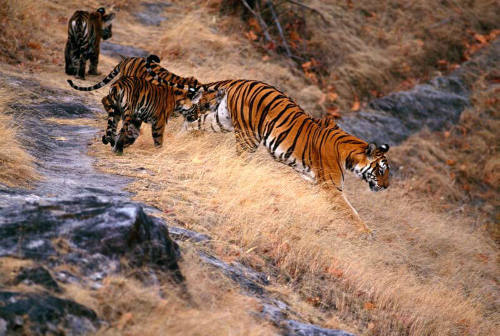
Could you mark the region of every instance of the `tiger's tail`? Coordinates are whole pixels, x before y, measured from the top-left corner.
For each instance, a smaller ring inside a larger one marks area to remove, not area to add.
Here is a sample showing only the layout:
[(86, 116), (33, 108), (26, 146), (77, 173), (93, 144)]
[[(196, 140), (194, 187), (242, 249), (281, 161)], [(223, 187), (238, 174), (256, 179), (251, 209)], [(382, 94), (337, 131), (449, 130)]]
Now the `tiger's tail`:
[[(96, 90), (106, 85), (114, 79), (119, 73), (124, 62), (128, 61), (129, 58), (119, 55), (122, 59), (118, 65), (116, 65), (114, 69), (101, 81), (92, 86), (88, 87), (81, 87), (74, 84), (71, 80), (67, 80), (70, 86), (74, 89), (82, 91), (91, 91)], [(155, 55), (149, 55), (147, 61), (154, 63), (159, 63), (160, 59)]]
[(154, 63), (159, 63), (160, 59), (155, 55), (149, 55), (146, 59), (146, 63), (145, 67), (147, 71), (153, 78), (153, 80), (155, 80), (159, 83), (165, 85), (171, 86), (180, 89), (188, 91), (189, 95), (192, 95), (198, 91), (200, 89), (187, 85), (179, 84), (168, 81), (162, 78), (152, 69), (151, 64)]

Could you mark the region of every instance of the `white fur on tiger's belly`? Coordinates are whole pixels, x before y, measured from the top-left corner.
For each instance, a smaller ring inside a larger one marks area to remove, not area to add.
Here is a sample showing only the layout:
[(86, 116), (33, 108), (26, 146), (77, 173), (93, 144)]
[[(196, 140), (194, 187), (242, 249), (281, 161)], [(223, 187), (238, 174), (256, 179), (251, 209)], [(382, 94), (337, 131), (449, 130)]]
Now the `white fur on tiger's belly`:
[(283, 150), (280, 145), (275, 151), (274, 155), (269, 148), (269, 144), (272, 142), (272, 138), (269, 136), (267, 143), (268, 144), (264, 144), (268, 149), (271, 155), (278, 161), (285, 164), (290, 166), (299, 173), (302, 178), (310, 182), (315, 184), (317, 182), (315, 174), (309, 167), (303, 165), (301, 159), (297, 159), (291, 154), (289, 158), (285, 159), (285, 154), (287, 150)]
[(218, 106), (216, 111), (204, 114), (199, 117), (196, 121), (192, 122), (184, 122), (183, 129), (188, 131), (191, 130), (198, 130), (218, 132), (230, 132), (234, 131), (231, 116), (227, 104), (227, 93)]

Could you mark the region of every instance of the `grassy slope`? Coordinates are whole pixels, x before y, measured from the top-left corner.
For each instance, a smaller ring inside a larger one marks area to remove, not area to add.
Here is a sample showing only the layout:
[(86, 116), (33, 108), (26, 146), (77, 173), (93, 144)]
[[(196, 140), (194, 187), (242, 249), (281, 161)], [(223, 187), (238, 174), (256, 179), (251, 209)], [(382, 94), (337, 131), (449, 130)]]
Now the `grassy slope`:
[[(154, 150), (147, 131), (123, 157), (112, 156), (108, 148), (96, 143), (93, 148), (102, 169), (137, 177), (131, 189), (138, 192), (137, 198), (158, 206), (170, 217), (175, 217), (189, 228), (208, 233), (216, 239), (210, 248), (227, 261), (236, 260), (273, 274), (276, 282), (273, 290), (311, 320), (327, 327), (343, 328), (362, 334), (402, 334), (422, 335), (489, 334), (498, 326), (498, 289), (497, 250), (475, 225), (475, 220), (465, 212), (446, 213), (442, 202), (431, 197), (435, 192), (422, 187), (427, 168), (414, 163), (414, 175), (397, 174), (388, 192), (372, 194), (363, 183), (352, 178), (347, 179), (348, 196), (361, 215), (377, 232), (377, 240), (369, 241), (357, 236), (355, 228), (318, 188), (303, 181), (288, 168), (272, 161), (262, 152), (245, 161), (235, 156), (232, 135), (173, 135), (179, 127), (178, 121), (172, 121), (164, 149)], [(167, 68), (182, 75), (194, 75), (204, 81), (240, 77), (266, 80), (289, 93), (308, 111), (319, 114), (324, 106), (319, 103), (323, 94), (318, 86), (306, 82), (302, 74), (278, 59), (265, 57), (252, 46), (241, 33), (246, 27), (238, 18), (221, 17), (198, 3), (177, 2), (168, 11), (169, 22), (152, 33), (154, 43), (146, 38), (151, 31), (131, 24), (125, 11), (121, 12), (115, 24), (115, 40), (143, 47), (161, 55)], [(244, 334), (262, 323), (249, 318), (245, 310), (258, 309), (233, 290), (229, 290), (229, 299), (215, 300), (228, 284), (198, 264), (196, 258), (189, 257), (182, 265), (188, 276), (188, 285), (201, 299), (204, 292), (196, 287), (209, 282), (209, 299), (200, 301), (202, 307), (188, 308), (174, 296), (160, 299), (135, 283), (112, 278), (100, 293), (91, 292), (88, 303), (99, 312), (113, 311), (109, 333), (140, 329), (154, 331), (152, 320), (162, 320), (166, 314), (187, 317), (186, 326), (210, 324), (219, 313), (208, 308), (216, 306), (229, 314), (227, 321), (242, 321), (230, 332)], [(412, 30), (401, 18), (398, 25), (392, 24), (389, 16), (379, 23), (389, 38), (364, 56), (386, 59), (399, 39), (388, 27)], [(358, 70), (376, 86), (387, 81), (387, 72), (398, 64), (397, 57), (383, 65), (355, 57), (356, 61), (378, 72)], [(45, 71), (58, 73), (41, 74), (43, 78), (55, 85), (64, 85), (61, 74), (62, 50), (55, 61), (41, 57), (42, 64), (56, 62), (57, 66), (45, 66)], [(52, 19), (69, 16), (73, 8), (50, 4)], [(59, 22), (53, 40), (46, 42), (51, 46), (64, 44), (65, 24)], [(402, 163), (409, 154), (405, 146), (392, 150), (394, 160)], [(422, 134), (428, 144), (426, 150), (435, 148), (440, 135)], [(365, 42), (354, 33), (340, 38), (347, 43), (357, 41), (352, 50)], [(437, 162), (438, 168), (457, 149), (451, 145)], [(335, 81), (338, 93), (346, 94), (345, 105), (352, 100), (349, 91), (353, 84), (343, 91)], [(103, 56), (101, 72), (111, 68), (112, 60)], [(473, 166), (474, 160), (465, 151), (458, 158)], [(142, 295), (152, 295), (139, 305), (129, 305)], [(433, 176), (441, 180), (449, 171), (438, 169)], [(465, 114), (464, 118), (483, 110), (480, 104)], [(83, 300), (90, 294), (76, 289), (73, 294)], [(133, 168), (145, 167), (154, 174), (138, 173)], [(422, 140), (415, 141), (412, 149), (420, 153)], [(426, 72), (431, 72), (435, 65), (421, 62)], [(174, 312), (161, 308), (170, 304), (177, 308)], [(384, 90), (396, 87), (399, 81), (394, 80)], [(419, 54), (414, 56), (414, 63), (426, 58)], [(337, 25), (351, 24), (336, 17)], [(452, 199), (448, 206), (455, 210), (457, 204)], [(330, 5), (324, 2), (314, 3), (317, 7)], [(93, 93), (97, 100), (105, 93)], [(143, 310), (150, 312), (150, 320), (144, 315)], [(270, 333), (264, 326), (260, 333)], [(403, 12), (411, 18), (413, 11)]]
[(29, 187), (32, 183), (40, 178), (34, 167), (34, 158), (26, 152), (26, 151), (16, 138), (20, 122), (12, 120), (10, 116), (5, 113), (8, 109), (7, 104), (13, 99), (14, 95), (4, 88), (0, 88), (0, 184), (6, 185), (10, 187)]

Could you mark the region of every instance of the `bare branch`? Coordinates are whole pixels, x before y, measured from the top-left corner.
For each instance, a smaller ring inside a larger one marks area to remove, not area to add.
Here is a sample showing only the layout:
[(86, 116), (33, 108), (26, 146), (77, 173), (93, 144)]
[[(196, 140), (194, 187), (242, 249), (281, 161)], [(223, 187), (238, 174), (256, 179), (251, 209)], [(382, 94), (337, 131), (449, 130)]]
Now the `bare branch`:
[(274, 20), (277, 27), (284, 46), (286, 52), (288, 57), (292, 59), (292, 55), (290, 49), (288, 45), (285, 37), (280, 23), (276, 13), (270, 0), (267, 0), (266, 3), (272, 14)]
[(310, 10), (314, 12), (320, 16), (323, 21), (327, 24), (329, 24), (329, 22), (320, 11), (314, 8), (308, 6), (297, 1), (293, 0), (286, 0), (286, 1), (296, 5)]
[(264, 36), (266, 39), (267, 40), (275, 45), (277, 45), (276, 43), (271, 37), (268, 31), (268, 27), (264, 20), (262, 18), (259, 13), (255, 12), (249, 5), (246, 0), (241, 0), (241, 1), (243, 4), (257, 19), (262, 28), (264, 35)]

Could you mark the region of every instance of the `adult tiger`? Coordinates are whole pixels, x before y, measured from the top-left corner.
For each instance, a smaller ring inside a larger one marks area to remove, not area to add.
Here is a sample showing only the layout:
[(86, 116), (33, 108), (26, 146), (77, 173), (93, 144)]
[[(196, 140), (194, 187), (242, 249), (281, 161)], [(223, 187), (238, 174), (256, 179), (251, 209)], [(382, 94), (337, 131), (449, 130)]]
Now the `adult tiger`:
[(114, 18), (115, 14), (105, 15), (105, 9), (101, 7), (94, 12), (90, 13), (86, 11), (77, 11), (73, 14), (68, 23), (68, 38), (65, 49), (65, 72), (69, 75), (76, 75), (84, 80), (85, 76), (86, 61), (90, 59), (89, 74), (98, 75), (97, 69), (100, 47), (100, 42), (101, 38), (105, 40), (112, 37), (112, 26), (110, 24), (105, 27), (102, 25), (110, 22)]
[[(294, 168), (306, 179), (324, 185), (329, 189), (343, 192), (344, 174), (346, 170), (352, 171), (368, 183), (373, 192), (389, 187), (389, 168), (385, 154), (389, 149), (388, 145), (377, 146), (373, 143), (368, 143), (344, 131), (333, 121), (318, 120), (310, 117), (295, 102), (280, 91), (268, 84), (253, 80), (226, 80), (207, 84), (203, 87), (211, 89), (224, 90), (226, 93), (216, 111), (202, 116), (196, 121), (189, 124), (191, 129), (211, 129), (217, 131), (235, 131), (238, 151), (255, 152), (259, 144), (263, 144), (275, 159)], [(343, 198), (365, 230), (370, 231), (349, 202), (342, 193)]]
[[(112, 84), (108, 95), (102, 99), (103, 106), (108, 113), (108, 123), (106, 134), (102, 139), (104, 144), (111, 143), (114, 152), (122, 153), (124, 148), (133, 144), (138, 136), (142, 122), (152, 123), (152, 134), (155, 146), (160, 147), (163, 142), (164, 129), (170, 116), (174, 111), (178, 111), (189, 121), (196, 121), (198, 110), (196, 106), (205, 88), (194, 88), (160, 80), (160, 84), (155, 84), (143, 78), (131, 77), (124, 77)], [(117, 124), (121, 116), (123, 124), (117, 139), (115, 135)]]
[[(143, 57), (124, 57), (104, 79), (92, 86), (86, 87), (82, 87), (75, 85), (70, 81), (69, 82), (72, 88), (82, 91), (91, 91), (96, 90), (106, 85), (119, 75), (119, 78), (128, 77), (134, 77), (141, 78), (158, 83), (158, 79), (155, 79), (156, 76), (166, 81), (177, 84), (190, 86), (195, 88), (201, 85), (194, 77), (182, 77), (175, 74), (160, 66), (159, 64), (160, 60), (158, 56), (154, 55), (149, 55), (147, 58)], [(149, 73), (146, 68), (147, 63), (156, 75), (154, 76)]]

